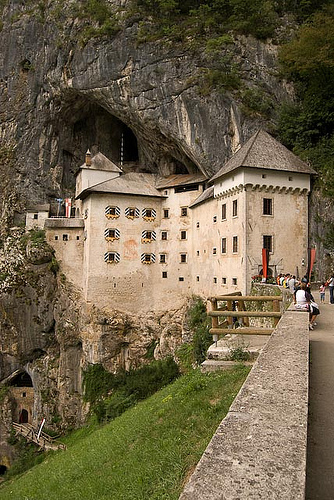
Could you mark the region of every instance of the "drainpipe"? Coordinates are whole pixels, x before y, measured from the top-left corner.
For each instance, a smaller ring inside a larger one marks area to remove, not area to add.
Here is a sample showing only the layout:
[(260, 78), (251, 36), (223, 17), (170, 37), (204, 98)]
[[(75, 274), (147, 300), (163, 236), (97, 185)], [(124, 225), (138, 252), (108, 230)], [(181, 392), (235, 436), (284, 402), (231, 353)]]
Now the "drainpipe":
[(248, 236), (248, 204), (247, 187), (248, 186), (244, 185), (244, 249), (243, 253), (244, 265), (243, 264), (244, 272), (244, 289), (242, 293), (248, 294), (249, 287), (248, 278), (248, 260), (247, 256)]

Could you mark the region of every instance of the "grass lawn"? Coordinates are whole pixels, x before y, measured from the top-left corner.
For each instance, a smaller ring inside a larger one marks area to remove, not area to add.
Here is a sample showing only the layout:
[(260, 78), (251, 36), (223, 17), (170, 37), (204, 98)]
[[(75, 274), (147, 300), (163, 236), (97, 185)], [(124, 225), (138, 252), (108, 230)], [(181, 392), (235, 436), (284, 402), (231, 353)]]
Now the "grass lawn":
[(203, 374), (198, 369), (181, 377), (143, 402), (128, 410), (118, 418), (92, 432), (89, 428), (76, 431), (66, 439), (67, 450), (49, 454), (44, 462), (34, 467), (22, 475), (2, 484), (0, 488), (0, 499), (29, 500), (146, 500), (178, 499), (187, 478), (197, 463), (220, 422), (224, 417), (249, 372), (249, 368), (240, 365), (231, 371)]

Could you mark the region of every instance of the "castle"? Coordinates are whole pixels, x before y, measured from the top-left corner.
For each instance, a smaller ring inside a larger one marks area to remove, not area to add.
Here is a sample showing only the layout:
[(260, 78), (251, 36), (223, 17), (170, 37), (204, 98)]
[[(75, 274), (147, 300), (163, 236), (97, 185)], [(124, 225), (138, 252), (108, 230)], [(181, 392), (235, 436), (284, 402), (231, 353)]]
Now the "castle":
[(41, 224), (46, 230), (47, 240), (53, 247), (63, 273), (81, 290), (86, 302), (127, 312), (146, 311), (161, 311), (178, 308), (192, 295), (206, 297), (240, 291), (247, 295), (253, 277), (262, 271), (262, 249), (269, 255), (268, 274), (275, 276), (284, 270), (302, 276), (306, 270), (308, 243), (308, 199), (311, 175), (316, 172), (264, 131), (260, 130), (253, 135), (210, 180), (200, 173), (176, 174), (165, 177), (154, 174), (122, 171), (120, 167), (99, 153), (92, 158), (88, 151), (85, 163), (79, 168), (76, 177), (76, 191), (72, 217), (49, 217), (44, 206), (27, 214), (27, 228)]

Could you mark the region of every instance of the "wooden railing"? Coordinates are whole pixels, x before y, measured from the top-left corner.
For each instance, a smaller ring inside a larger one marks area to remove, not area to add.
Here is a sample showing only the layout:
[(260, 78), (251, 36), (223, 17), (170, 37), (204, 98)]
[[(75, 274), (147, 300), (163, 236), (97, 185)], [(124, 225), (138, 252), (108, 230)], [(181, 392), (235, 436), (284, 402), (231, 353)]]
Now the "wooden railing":
[(33, 442), (38, 445), (42, 448), (47, 449), (55, 449), (53, 450), (62, 449), (66, 449), (66, 446), (62, 443), (54, 441), (57, 439), (50, 436), (44, 432), (41, 432), (39, 436), (37, 432), (32, 425), (28, 423), (22, 424), (17, 423), (13, 421), (13, 427), (16, 434), (20, 434), (22, 436), (28, 441)]
[[(212, 327), (209, 332), (213, 335), (213, 339), (216, 343), (220, 335), (232, 334), (253, 335), (270, 335), (273, 331), (279, 320), (282, 315), (280, 304), (282, 301), (282, 296), (242, 296), (240, 292), (233, 294), (218, 296), (209, 298), (207, 302), (207, 313), (212, 319)], [(246, 310), (245, 302), (272, 302), (272, 311)], [(260, 318), (273, 318), (274, 327), (272, 328), (257, 326), (249, 327), (249, 317)], [(233, 318), (240, 319), (241, 326), (237, 328), (233, 328)], [(222, 302), (226, 303), (223, 307), (218, 305)], [(219, 322), (219, 318), (224, 318), (224, 322)]]

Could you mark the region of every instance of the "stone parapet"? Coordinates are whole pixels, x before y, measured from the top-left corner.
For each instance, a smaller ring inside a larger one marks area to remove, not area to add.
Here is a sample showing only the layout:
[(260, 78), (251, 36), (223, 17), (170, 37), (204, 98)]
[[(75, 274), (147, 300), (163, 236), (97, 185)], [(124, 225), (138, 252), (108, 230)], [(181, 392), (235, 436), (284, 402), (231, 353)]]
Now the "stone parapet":
[(253, 499), (301, 500), (305, 498), (306, 458), (308, 402), (309, 346), (308, 314), (290, 309), (283, 316), (253, 367), (248, 377), (225, 418), (221, 423), (181, 495), (180, 500)]
[(62, 228), (84, 228), (84, 220), (81, 218), (48, 218), (47, 220), (46, 218), (44, 225), (45, 229)]

